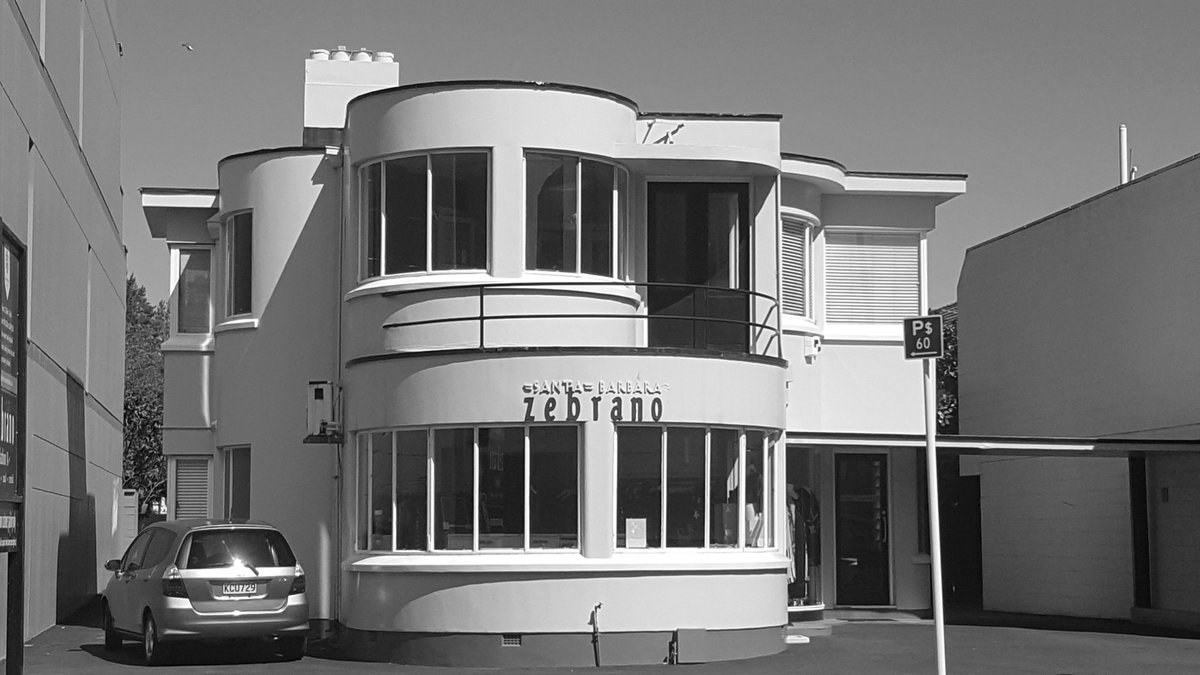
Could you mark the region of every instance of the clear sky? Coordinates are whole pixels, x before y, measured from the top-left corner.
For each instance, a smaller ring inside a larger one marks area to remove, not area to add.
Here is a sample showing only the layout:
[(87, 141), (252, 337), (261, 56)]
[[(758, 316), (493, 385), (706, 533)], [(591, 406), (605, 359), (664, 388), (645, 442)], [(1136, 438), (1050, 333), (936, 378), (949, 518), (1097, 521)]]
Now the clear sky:
[(167, 259), (163, 244), (150, 240), (137, 193), (142, 186), (216, 188), (216, 162), (231, 153), (300, 143), (304, 61), (310, 48), (343, 46), (395, 52), (404, 82), (486, 78), (553, 81), (601, 88), (633, 98), (643, 111), (782, 113), (784, 151), (836, 159), (851, 170), (968, 173), (967, 193), (938, 208), (937, 228), (930, 236), (931, 306), (952, 302), (964, 249), (1106, 190), (1118, 183), (1118, 126), (1128, 123), (1135, 162), (1142, 175), (1200, 152), (1200, 0), (427, 0), (116, 0), (118, 39), (123, 43), (122, 76), (124, 224), (130, 269), (157, 299), (167, 294)]

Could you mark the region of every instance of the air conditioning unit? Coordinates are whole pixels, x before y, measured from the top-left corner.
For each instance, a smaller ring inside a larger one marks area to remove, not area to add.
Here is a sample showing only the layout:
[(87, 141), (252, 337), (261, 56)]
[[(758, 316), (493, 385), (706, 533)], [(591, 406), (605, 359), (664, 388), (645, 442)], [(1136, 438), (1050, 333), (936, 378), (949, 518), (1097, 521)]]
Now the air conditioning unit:
[(329, 437), (341, 431), (335, 416), (336, 406), (334, 385), (330, 382), (324, 381), (309, 381), (308, 386), (307, 409), (307, 432), (309, 437)]

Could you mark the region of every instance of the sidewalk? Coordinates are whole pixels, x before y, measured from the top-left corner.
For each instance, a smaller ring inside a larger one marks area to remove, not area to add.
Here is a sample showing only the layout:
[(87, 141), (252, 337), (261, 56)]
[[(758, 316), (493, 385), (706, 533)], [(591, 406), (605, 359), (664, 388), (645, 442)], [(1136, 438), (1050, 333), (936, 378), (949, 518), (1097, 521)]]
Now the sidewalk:
[[(946, 633), (949, 672), (978, 674), (1169, 675), (1200, 672), (1200, 640), (1196, 636), (1114, 621), (961, 612), (951, 617)], [(926, 675), (936, 671), (933, 621), (852, 621), (836, 626), (832, 635), (813, 637), (808, 644), (790, 645), (781, 654), (745, 661), (678, 666), (689, 675), (727, 673), (766, 675), (802, 673)], [(178, 650), (176, 664), (152, 670), (157, 673), (388, 673), (420, 675), (448, 675), (461, 670), (345, 661), (316, 649), (300, 661), (286, 662), (264, 647), (191, 645)], [(25, 648), (25, 672), (34, 675), (57, 673), (119, 674), (142, 669), (139, 644), (127, 643), (120, 652), (105, 652), (101, 632), (95, 625), (58, 625), (33, 638)], [(538, 669), (536, 673), (591, 673), (634, 674), (667, 672), (662, 665), (623, 667)], [(512, 675), (528, 671), (513, 669), (475, 670), (485, 675)]]

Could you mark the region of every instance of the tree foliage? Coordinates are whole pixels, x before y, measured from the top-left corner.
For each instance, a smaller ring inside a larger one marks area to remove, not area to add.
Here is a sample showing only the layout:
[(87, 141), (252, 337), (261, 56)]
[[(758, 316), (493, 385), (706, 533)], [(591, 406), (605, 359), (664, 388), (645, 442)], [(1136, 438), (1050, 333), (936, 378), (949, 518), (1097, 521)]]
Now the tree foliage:
[(944, 356), (937, 360), (937, 420), (938, 432), (945, 434), (957, 434), (959, 425), (957, 333), (957, 304), (954, 303), (935, 310), (934, 313), (943, 316), (943, 334)]
[(165, 300), (153, 305), (149, 302), (145, 288), (131, 275), (127, 280), (124, 417), (123, 482), (125, 489), (137, 489), (140, 503), (145, 508), (166, 495), (166, 462), (163, 454), (162, 431), (163, 397), (163, 365), (161, 344), (169, 336), (168, 311)]

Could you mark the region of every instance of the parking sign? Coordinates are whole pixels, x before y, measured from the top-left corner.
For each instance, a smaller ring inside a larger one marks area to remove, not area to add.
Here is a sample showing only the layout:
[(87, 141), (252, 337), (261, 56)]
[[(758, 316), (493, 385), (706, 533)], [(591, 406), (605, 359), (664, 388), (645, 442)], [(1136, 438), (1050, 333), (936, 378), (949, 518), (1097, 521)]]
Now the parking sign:
[(943, 354), (942, 319), (940, 315), (903, 319), (905, 359), (917, 359), (940, 358)]

